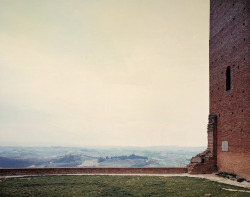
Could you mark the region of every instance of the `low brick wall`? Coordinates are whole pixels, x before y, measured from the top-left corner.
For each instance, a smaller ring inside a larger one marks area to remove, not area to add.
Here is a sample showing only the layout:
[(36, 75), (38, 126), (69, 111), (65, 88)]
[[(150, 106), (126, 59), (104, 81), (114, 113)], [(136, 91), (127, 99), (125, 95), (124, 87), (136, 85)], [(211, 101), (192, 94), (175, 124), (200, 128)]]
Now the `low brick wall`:
[(63, 174), (176, 174), (187, 173), (187, 168), (181, 168), (155, 167), (129, 167), (125, 168), (113, 167), (102, 168), (96, 167), (88, 167), (84, 168), (12, 168), (0, 169), (0, 176), (5, 176), (26, 175), (42, 175)]

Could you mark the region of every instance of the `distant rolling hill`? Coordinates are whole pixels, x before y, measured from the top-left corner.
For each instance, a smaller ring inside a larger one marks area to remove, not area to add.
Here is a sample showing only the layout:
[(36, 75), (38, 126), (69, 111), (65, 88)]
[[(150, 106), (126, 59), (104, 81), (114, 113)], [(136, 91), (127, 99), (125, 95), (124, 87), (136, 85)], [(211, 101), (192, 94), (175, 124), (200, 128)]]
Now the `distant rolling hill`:
[(17, 168), (40, 167), (185, 167), (189, 162), (191, 157), (204, 150), (205, 150), (205, 147), (8, 147), (2, 146), (0, 149), (0, 168)]
[(31, 160), (21, 159), (14, 159), (5, 157), (1, 157), (0, 155), (0, 168), (25, 168), (30, 166), (35, 162), (29, 161)]

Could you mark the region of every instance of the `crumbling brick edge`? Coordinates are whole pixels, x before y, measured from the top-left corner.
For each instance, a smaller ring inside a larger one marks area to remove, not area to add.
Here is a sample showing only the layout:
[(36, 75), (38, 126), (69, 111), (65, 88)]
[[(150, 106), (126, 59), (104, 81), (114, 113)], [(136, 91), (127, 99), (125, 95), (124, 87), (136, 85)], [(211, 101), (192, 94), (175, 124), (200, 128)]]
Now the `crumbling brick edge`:
[(210, 114), (208, 118), (207, 134), (208, 136), (208, 148), (203, 152), (198, 154), (194, 157), (192, 157), (190, 164), (187, 165), (189, 175), (190, 174), (210, 174), (217, 171), (217, 116), (213, 114)]

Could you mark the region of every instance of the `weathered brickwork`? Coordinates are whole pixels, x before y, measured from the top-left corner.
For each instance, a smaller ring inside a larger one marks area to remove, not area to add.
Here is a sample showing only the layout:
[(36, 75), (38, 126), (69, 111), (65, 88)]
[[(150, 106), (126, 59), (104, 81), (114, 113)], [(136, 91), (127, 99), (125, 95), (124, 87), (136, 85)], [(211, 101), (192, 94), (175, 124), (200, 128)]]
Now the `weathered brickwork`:
[(208, 148), (203, 152), (197, 155), (191, 159), (191, 163), (185, 168), (50, 168), (6, 169), (0, 169), (0, 176), (19, 175), (52, 174), (114, 174), (152, 174), (187, 173), (193, 174), (206, 173), (211, 173), (216, 171), (236, 174), (240, 178), (244, 178), (250, 180), (250, 102), (250, 67), (249, 63), (250, 59), (249, 49), (250, 43), (250, 0), (210, 0), (210, 21), (209, 62), (209, 93), (210, 101), (209, 118), (207, 130), (208, 138)]
[[(213, 125), (208, 126), (208, 149), (202, 153), (195, 156), (203, 156), (209, 153), (214, 155), (210, 157), (215, 159), (215, 167), (220, 172), (224, 172), (236, 174), (240, 177), (250, 180), (250, 104), (250, 77), (249, 56), (250, 14), (250, 0), (210, 0), (210, 21), (209, 62), (210, 106), (210, 114), (217, 116), (217, 127), (216, 132), (209, 132), (209, 130), (214, 130)], [(208, 169), (213, 166), (211, 159), (202, 163), (194, 163), (189, 164), (189, 173), (208, 173), (212, 170)]]
[[(250, 33), (249, 29), (250, 11), (250, 0), (210, 0), (210, 7), (210, 58), (209, 62), (210, 66), (209, 70), (210, 74), (210, 114), (216, 114), (218, 119), (217, 122), (217, 163), (218, 171), (223, 172), (233, 173), (245, 178), (250, 179), (250, 118), (250, 98), (249, 87), (250, 83), (249, 52), (249, 37)], [(226, 91), (226, 78), (231, 78), (230, 89)], [(230, 76), (227, 76), (227, 69), (230, 65)], [(222, 142), (225, 143), (224, 151), (222, 151)]]
[(170, 168), (172, 167), (149, 167), (151, 168), (143, 167), (144, 168), (136, 167), (129, 167), (125, 168), (125, 167), (121, 168), (117, 167), (107, 167), (103, 168), (97, 167), (86, 167), (82, 168), (22, 168), (16, 169), (18, 168), (6, 169), (0, 169), (0, 176), (6, 176), (27, 175), (38, 175), (59, 174), (178, 174), (187, 173), (187, 168), (176, 167)]
[(203, 174), (212, 173), (216, 171), (217, 171), (217, 116), (215, 115), (209, 115), (207, 130), (208, 148), (203, 152), (198, 154), (194, 157), (192, 158), (190, 164), (186, 167), (188, 167), (188, 173), (193, 174)]

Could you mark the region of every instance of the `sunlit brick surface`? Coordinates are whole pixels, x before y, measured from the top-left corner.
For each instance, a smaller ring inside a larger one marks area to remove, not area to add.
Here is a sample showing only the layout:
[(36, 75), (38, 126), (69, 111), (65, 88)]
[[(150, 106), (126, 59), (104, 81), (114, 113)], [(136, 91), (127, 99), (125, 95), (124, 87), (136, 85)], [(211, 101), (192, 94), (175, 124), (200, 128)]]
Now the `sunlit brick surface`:
[[(223, 172), (233, 173), (245, 178), (250, 179), (250, 110), (249, 106), (250, 102), (250, 91), (249, 44), (249, 37), (250, 33), (249, 29), (250, 11), (250, 0), (211, 0), (210, 3), (210, 63), (210, 114), (214, 114), (217, 115), (217, 163), (218, 171)], [(226, 91), (226, 70), (229, 65), (231, 69), (231, 89)], [(222, 141), (228, 141), (228, 151), (222, 151)]]

